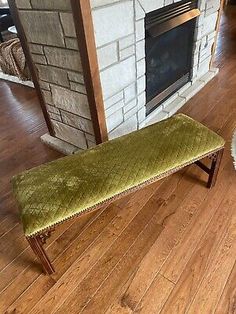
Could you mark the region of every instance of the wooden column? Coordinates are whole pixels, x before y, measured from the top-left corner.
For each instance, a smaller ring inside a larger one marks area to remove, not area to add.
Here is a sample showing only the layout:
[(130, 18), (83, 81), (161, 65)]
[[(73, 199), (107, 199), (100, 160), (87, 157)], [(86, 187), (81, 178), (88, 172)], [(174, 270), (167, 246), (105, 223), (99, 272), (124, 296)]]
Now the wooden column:
[(41, 90), (39, 83), (38, 75), (34, 64), (31, 55), (29, 48), (24, 30), (19, 17), (18, 10), (16, 6), (15, 0), (8, 0), (9, 8), (10, 6), (10, 11), (16, 27), (18, 36), (20, 40), (24, 54), (25, 54), (26, 61), (29, 68), (33, 83), (34, 83), (35, 88), (39, 101), (48, 130), (50, 135), (53, 136), (55, 135), (46, 107), (46, 105)]
[(217, 20), (216, 25), (216, 32), (215, 39), (214, 43), (212, 47), (212, 56), (210, 64), (210, 68), (212, 67), (214, 60), (215, 54), (217, 43), (218, 36), (220, 25), (221, 18), (223, 11), (224, 6), (225, 4), (225, 0), (221, 0), (220, 8), (219, 11)]
[(106, 125), (104, 105), (98, 64), (95, 40), (93, 23), (91, 11), (90, 0), (71, 0), (72, 12), (73, 14), (75, 27), (79, 50), (80, 51), (81, 59), (84, 75), (85, 84), (86, 88), (89, 105), (95, 134), (96, 142), (98, 144), (108, 140), (108, 137)]

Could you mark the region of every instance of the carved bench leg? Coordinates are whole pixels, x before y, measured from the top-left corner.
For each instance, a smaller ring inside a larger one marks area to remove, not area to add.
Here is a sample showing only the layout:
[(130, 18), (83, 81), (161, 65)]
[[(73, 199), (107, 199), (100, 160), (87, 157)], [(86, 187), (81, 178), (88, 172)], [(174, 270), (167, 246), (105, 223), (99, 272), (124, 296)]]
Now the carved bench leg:
[(210, 169), (204, 164), (200, 161), (196, 161), (195, 164), (199, 167), (205, 172), (209, 175), (208, 181), (207, 183), (207, 187), (210, 188), (214, 187), (214, 185), (215, 185), (221, 162), (224, 150), (224, 148), (217, 152), (208, 156), (212, 161)]
[(210, 188), (214, 187), (216, 182), (220, 166), (223, 155), (224, 149), (221, 149), (221, 150), (214, 154), (213, 159), (212, 157), (212, 162), (211, 167), (209, 173), (209, 177), (207, 185), (208, 188)]
[(31, 237), (27, 238), (28, 241), (32, 249), (36, 255), (39, 261), (41, 262), (44, 272), (49, 275), (55, 272), (55, 271), (45, 251), (43, 247), (43, 240), (41, 236), (34, 236), (36, 237)]

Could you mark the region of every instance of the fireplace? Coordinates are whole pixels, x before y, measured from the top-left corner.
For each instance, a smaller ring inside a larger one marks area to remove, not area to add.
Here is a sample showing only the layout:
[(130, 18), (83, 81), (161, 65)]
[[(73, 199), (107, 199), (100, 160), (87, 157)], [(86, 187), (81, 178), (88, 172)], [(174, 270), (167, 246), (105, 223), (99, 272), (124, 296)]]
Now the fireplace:
[(51, 123), (53, 131), (42, 138), (45, 142), (67, 153), (92, 147), (103, 140), (115, 138), (169, 117), (179, 110), (184, 104), (207, 84), (218, 72), (212, 65), (216, 36), (216, 31), (220, 13), (220, 0), (102, 0), (80, 1), (76, 0), (58, 1), (18, 0), (10, 2), (18, 6), (18, 13), (36, 72), (37, 82), (42, 95), (41, 102), (47, 120)]
[(146, 87), (147, 109), (147, 115), (155, 109), (169, 97), (188, 82), (191, 80), (192, 60), (193, 52), (194, 36), (196, 17), (201, 14), (197, 7), (197, 0), (192, 1), (183, 1), (152, 12), (146, 15), (145, 23), (146, 35), (145, 47), (146, 53)]

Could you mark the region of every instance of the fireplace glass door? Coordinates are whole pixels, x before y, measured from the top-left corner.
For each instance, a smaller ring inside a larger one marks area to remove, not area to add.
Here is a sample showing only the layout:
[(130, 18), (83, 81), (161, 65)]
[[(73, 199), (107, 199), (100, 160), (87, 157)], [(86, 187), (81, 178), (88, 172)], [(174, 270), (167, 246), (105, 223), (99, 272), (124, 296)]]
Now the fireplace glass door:
[(192, 59), (194, 38), (195, 18), (174, 27), (168, 31), (158, 33), (158, 28), (156, 29), (157, 35), (146, 31), (146, 85), (147, 107), (147, 114), (152, 111), (175, 92), (184, 85), (191, 79)]

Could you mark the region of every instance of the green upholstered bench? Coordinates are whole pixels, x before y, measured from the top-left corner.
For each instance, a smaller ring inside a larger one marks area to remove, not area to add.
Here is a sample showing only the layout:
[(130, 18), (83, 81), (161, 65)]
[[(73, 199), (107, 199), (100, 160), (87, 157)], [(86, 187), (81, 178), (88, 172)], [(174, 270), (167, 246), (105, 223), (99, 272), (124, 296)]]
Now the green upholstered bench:
[[(35, 253), (41, 262), (45, 272), (49, 274), (55, 271), (44, 250), (43, 246), (52, 229), (57, 225), (76, 216), (85, 214), (124, 195), (175, 172), (180, 169), (194, 162), (209, 174), (208, 187), (214, 186), (225, 142), (222, 138), (201, 124), (182, 114), (178, 114), (168, 119), (121, 137), (99, 145), (91, 149), (78, 154), (68, 156), (27, 171), (13, 178), (13, 184), (14, 192), (18, 202), (25, 235)], [(207, 156), (212, 157), (212, 164), (210, 169), (199, 160)]]

